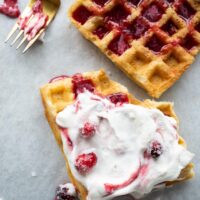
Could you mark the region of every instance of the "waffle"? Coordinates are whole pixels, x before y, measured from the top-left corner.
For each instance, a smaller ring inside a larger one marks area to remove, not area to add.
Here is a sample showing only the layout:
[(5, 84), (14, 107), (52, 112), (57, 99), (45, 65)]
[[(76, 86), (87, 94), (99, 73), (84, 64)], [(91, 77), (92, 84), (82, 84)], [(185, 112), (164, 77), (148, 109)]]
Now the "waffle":
[(198, 53), (200, 46), (200, 3), (194, 0), (76, 0), (69, 11), (69, 16), (72, 22), (85, 37), (92, 42), (106, 55), (132, 80), (147, 91), (150, 96), (157, 98), (177, 81), (184, 72), (194, 60), (194, 56)]
[[(73, 103), (75, 95), (74, 94), (73, 87), (72, 78), (69, 77), (64, 79), (51, 83), (44, 85), (41, 89), (41, 94), (43, 103), (45, 110), (46, 117), (53, 131), (55, 137), (62, 151), (63, 151), (63, 146), (62, 142), (59, 128), (55, 121), (57, 114), (70, 104)], [(166, 115), (173, 117), (178, 120), (174, 112), (172, 103), (166, 102), (157, 102), (149, 100), (145, 100), (144, 102), (137, 100), (136, 98), (129, 94), (127, 89), (123, 86), (113, 81), (108, 78), (103, 70), (94, 72), (90, 72), (82, 74), (83, 78), (87, 80), (91, 80), (94, 85), (96, 92), (104, 96), (118, 93), (126, 94), (130, 103), (137, 105), (139, 105), (150, 108), (156, 108), (162, 111)], [(81, 200), (86, 200), (87, 195), (87, 191), (85, 187), (78, 182), (73, 175), (70, 169), (66, 156), (64, 155), (66, 160), (66, 164), (69, 177), (71, 181), (80, 193)], [(193, 171), (193, 164), (191, 163), (185, 167), (182, 171), (178, 179), (172, 182), (165, 182), (166, 186), (192, 178), (194, 174)], [(183, 139), (179, 136), (179, 143), (184, 146), (186, 145)]]

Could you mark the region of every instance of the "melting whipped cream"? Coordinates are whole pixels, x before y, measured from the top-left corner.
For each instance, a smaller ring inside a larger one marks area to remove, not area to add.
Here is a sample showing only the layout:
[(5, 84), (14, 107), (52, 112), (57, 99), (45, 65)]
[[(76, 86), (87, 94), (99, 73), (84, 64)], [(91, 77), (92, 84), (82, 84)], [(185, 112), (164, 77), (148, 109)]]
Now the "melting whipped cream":
[[(76, 101), (67, 107), (57, 115), (56, 120), (57, 124), (62, 128), (68, 131), (68, 136), (62, 132), (61, 134), (65, 153), (67, 157), (72, 172), (76, 179), (84, 185), (88, 191), (88, 195), (87, 200), (97, 200), (112, 199), (113, 197), (128, 194), (132, 194), (135, 198), (139, 198), (150, 192), (160, 184), (166, 181), (171, 181), (177, 179), (181, 171), (193, 158), (193, 154), (188, 151), (182, 146), (178, 144), (177, 123), (174, 118), (166, 116), (157, 109), (150, 109), (131, 104), (115, 105), (105, 98), (93, 94), (87, 91), (83, 93), (79, 94)], [(75, 162), (78, 155), (91, 152), (95, 153), (97, 157), (97, 164), (86, 174), (80, 174), (75, 167)], [(156, 141), (160, 143), (162, 147), (162, 154), (157, 158), (145, 155), (152, 141)], [(80, 130), (87, 121), (95, 125), (96, 129), (96, 133), (89, 138), (81, 137)]]

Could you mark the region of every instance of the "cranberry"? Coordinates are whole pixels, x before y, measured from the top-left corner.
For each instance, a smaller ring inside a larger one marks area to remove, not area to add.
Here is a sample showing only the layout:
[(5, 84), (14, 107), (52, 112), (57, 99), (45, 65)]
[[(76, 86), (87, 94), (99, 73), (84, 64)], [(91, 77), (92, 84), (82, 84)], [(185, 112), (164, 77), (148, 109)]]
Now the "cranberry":
[(102, 7), (110, 0), (93, 0), (93, 2), (94, 2), (98, 5)]
[(75, 165), (76, 168), (79, 173), (84, 175), (85, 174), (89, 172), (89, 170), (90, 170), (95, 166), (97, 162), (97, 158), (96, 154), (92, 152), (92, 153), (85, 154), (85, 153), (80, 155), (76, 158)]
[(177, 32), (178, 28), (174, 23), (172, 20), (169, 20), (166, 24), (161, 27), (161, 29), (168, 33), (170, 36)]
[(84, 90), (87, 90), (91, 92), (94, 92), (94, 85), (92, 81), (88, 79), (84, 79), (81, 74), (77, 74), (73, 76), (72, 79), (73, 87), (73, 91), (75, 95), (76, 98), (79, 92), (80, 93), (84, 92)]
[(97, 35), (99, 38), (100, 39), (102, 39), (109, 31), (106, 27), (102, 26), (99, 26), (95, 31), (94, 29), (93, 34)]
[(183, 40), (182, 42), (182, 46), (186, 49), (189, 50), (196, 46), (198, 46), (198, 42), (196, 41), (195, 40), (192, 36), (188, 34)]
[(132, 38), (137, 39), (139, 38), (148, 30), (150, 26), (149, 25), (143, 17), (139, 17), (137, 18), (129, 25), (127, 31), (129, 35), (129, 33), (134, 37)]
[(122, 55), (129, 47), (130, 49), (130, 45), (129, 45), (127, 40), (125, 36), (123, 35), (124, 34), (120, 35), (116, 37), (112, 40), (108, 46), (108, 49), (112, 51), (113, 52), (118, 55)]
[(87, 7), (81, 6), (79, 7), (74, 11), (72, 15), (74, 19), (83, 25), (92, 15), (93, 17), (93, 13), (86, 8)]
[(129, 101), (127, 94), (119, 93), (114, 93), (116, 94), (108, 95), (107, 97), (111, 102), (115, 104), (120, 103), (121, 104), (130, 102)]
[(82, 128), (80, 130), (81, 135), (86, 138), (88, 138), (94, 135), (96, 131), (96, 129), (94, 125), (88, 122), (86, 122)]
[(60, 186), (57, 188), (55, 200), (76, 200), (76, 197), (69, 194), (68, 191), (69, 189), (65, 187)]
[(147, 42), (146, 46), (151, 50), (156, 53), (160, 52), (160, 51), (164, 45), (163, 41), (162, 41), (155, 35), (154, 34), (148, 42)]
[(163, 152), (162, 145), (157, 141), (153, 141), (150, 145), (150, 153), (153, 158), (158, 158)]
[(118, 24), (120, 24), (124, 21), (122, 20), (125, 20), (130, 13), (126, 11), (124, 7), (120, 5), (116, 5), (118, 6), (115, 6), (112, 10), (107, 13), (104, 20), (106, 20), (104, 21), (108, 23), (111, 22), (109, 21), (114, 22)]
[(185, 19), (187, 20), (188, 19), (193, 15), (195, 14), (195, 11), (187, 1), (184, 1), (182, 4), (181, 2), (177, 8), (177, 13)]

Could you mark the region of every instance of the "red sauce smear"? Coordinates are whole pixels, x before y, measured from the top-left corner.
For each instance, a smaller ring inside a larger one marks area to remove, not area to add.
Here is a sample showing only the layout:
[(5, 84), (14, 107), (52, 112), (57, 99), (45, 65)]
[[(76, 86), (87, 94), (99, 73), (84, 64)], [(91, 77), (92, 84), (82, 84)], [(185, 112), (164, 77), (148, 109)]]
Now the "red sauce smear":
[(68, 145), (71, 151), (72, 149), (73, 151), (73, 143), (70, 137), (69, 138), (68, 129), (66, 128), (60, 128), (60, 129), (65, 137)]
[(116, 189), (117, 190), (121, 189), (129, 185), (136, 180), (139, 176), (140, 175), (144, 176), (146, 174), (148, 167), (148, 165), (143, 165), (139, 167), (136, 172), (135, 172), (131, 175), (129, 179), (120, 184), (106, 184), (108, 183), (104, 184), (104, 186), (106, 191), (109, 195), (113, 193)]
[(57, 76), (53, 78), (48, 82), (51, 83), (61, 80), (68, 78), (71, 78), (69, 76), (65, 75), (59, 75), (61, 76)]
[(15, 18), (19, 17), (20, 13), (20, 11), (18, 5), (18, 0), (4, 0), (4, 3), (0, 5), (0, 13), (4, 14), (10, 17)]
[[(48, 20), (48, 16), (47, 15), (43, 13), (42, 2), (41, 0), (37, 0), (34, 4), (30, 12), (25, 16), (19, 18), (18, 23), (19, 26), (22, 31), (23, 29), (26, 36), (28, 41), (29, 41), (36, 36), (38, 32), (46, 26)], [(31, 20), (29, 19), (32, 17), (33, 17)]]

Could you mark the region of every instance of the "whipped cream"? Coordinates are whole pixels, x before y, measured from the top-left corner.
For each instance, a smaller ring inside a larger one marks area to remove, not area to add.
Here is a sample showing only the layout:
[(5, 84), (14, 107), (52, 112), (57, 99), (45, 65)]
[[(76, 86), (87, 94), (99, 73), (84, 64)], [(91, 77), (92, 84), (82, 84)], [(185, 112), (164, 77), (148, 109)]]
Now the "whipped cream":
[[(177, 123), (174, 118), (166, 116), (157, 109), (150, 109), (135, 105), (126, 103), (121, 105), (116, 105), (112, 103), (107, 99), (96, 95), (87, 91), (79, 94), (75, 102), (67, 107), (56, 116), (56, 123), (62, 128), (61, 135), (63, 143), (64, 152), (67, 158), (72, 172), (76, 179), (84, 185), (88, 191), (87, 200), (97, 200), (112, 199), (113, 197), (128, 194), (132, 194), (135, 198), (139, 198), (150, 192), (161, 184), (166, 181), (171, 181), (177, 179), (181, 171), (193, 158), (193, 154), (188, 151), (182, 146), (178, 144)], [(76, 159), (81, 154), (86, 154), (88, 153), (95, 153), (97, 160), (96, 164), (85, 174), (81, 174), (75, 166)], [(95, 133), (89, 138), (85, 138), (80, 133), (80, 129), (88, 122), (95, 125)], [(151, 157), (151, 150), (150, 149), (152, 141), (158, 142), (162, 148), (158, 157)]]

